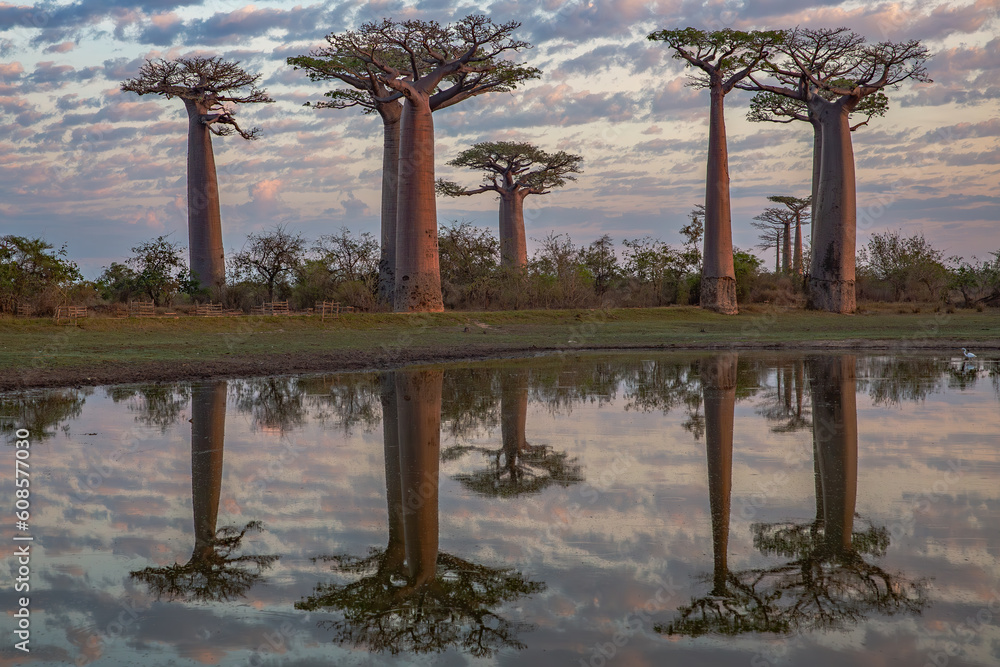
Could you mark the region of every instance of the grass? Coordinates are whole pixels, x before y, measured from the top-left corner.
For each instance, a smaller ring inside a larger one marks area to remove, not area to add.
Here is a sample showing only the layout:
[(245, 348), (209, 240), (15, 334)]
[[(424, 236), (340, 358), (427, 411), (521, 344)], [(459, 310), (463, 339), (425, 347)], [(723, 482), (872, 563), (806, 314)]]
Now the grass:
[(336, 357), (411, 359), (418, 352), (423, 356), (460, 351), (475, 356), (539, 349), (635, 347), (801, 346), (824, 341), (918, 341), (923, 344), (995, 345), (1000, 337), (1000, 320), (996, 311), (935, 312), (934, 307), (900, 309), (894, 303), (853, 316), (751, 305), (738, 316), (723, 316), (691, 307), (606, 310), (544, 310), (418, 314), (359, 313), (323, 322), (317, 317), (274, 317), (114, 319), (96, 318), (81, 320), (78, 326), (57, 326), (49, 319), (0, 319), (0, 370), (7, 374), (36, 368), (78, 370), (109, 364), (124, 367), (153, 363), (194, 364), (238, 359)]

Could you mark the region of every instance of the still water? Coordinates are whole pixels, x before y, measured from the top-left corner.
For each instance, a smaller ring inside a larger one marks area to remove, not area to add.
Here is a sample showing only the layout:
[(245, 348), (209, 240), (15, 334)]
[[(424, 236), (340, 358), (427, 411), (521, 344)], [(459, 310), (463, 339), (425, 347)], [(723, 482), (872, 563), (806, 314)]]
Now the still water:
[[(7, 632), (0, 663), (42, 665), (668, 665), (997, 665), (1000, 659), (1000, 375), (989, 359), (970, 366), (948, 355), (877, 356), (726, 353), (577, 355), (407, 369), (379, 374), (345, 374), (46, 391), (0, 397), (6, 468), (14, 466), (14, 428), (31, 431), (30, 653), (19, 652)], [(14, 559), (9, 557), (5, 591), (13, 591)], [(4, 491), (13, 498), (12, 475), (4, 474)], [(14, 597), (4, 610), (12, 620)]]

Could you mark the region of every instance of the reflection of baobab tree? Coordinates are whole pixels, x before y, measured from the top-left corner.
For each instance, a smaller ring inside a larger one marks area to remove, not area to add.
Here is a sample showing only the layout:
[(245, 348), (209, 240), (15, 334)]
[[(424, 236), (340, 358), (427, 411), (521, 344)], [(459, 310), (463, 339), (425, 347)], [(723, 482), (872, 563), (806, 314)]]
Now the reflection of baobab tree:
[[(718, 550), (711, 594), (680, 608), (677, 618), (656, 630), (669, 634), (696, 636), (709, 633), (735, 635), (750, 632), (787, 633), (826, 629), (842, 629), (862, 621), (874, 614), (919, 613), (927, 603), (924, 581), (910, 581), (902, 575), (887, 572), (872, 561), (884, 555), (890, 542), (887, 529), (871, 526), (856, 531), (854, 525), (857, 484), (857, 449), (855, 357), (846, 355), (838, 357), (815, 357), (805, 361), (812, 394), (814, 451), (817, 497), (816, 519), (808, 523), (753, 524), (754, 546), (764, 554), (788, 560), (772, 567), (720, 572)], [(726, 547), (726, 540), (719, 537), (713, 512), (713, 540), (716, 550)]]
[(201, 601), (234, 599), (244, 596), (249, 589), (263, 579), (263, 574), (279, 557), (275, 555), (238, 555), (242, 541), (247, 532), (263, 530), (260, 521), (251, 521), (242, 528), (231, 526), (216, 529), (222, 482), (227, 385), (224, 380), (208, 385), (193, 385), (192, 390), (192, 491), (195, 543), (191, 558), (186, 563), (160, 567), (150, 567), (130, 573), (131, 578), (145, 583), (156, 597)]
[(800, 359), (780, 363), (775, 369), (776, 386), (773, 391), (767, 391), (761, 395), (763, 402), (756, 411), (773, 424), (770, 430), (780, 433), (792, 432), (809, 428), (811, 424), (808, 408), (804, 406), (804, 362)]
[(485, 456), (490, 464), (486, 468), (454, 476), (465, 487), (483, 495), (505, 497), (539, 492), (552, 484), (567, 486), (584, 480), (580, 466), (564, 452), (554, 451), (550, 446), (528, 444), (526, 437), (526, 424), (529, 374), (525, 368), (500, 372), (500, 420), (502, 447), (498, 449), (461, 445), (451, 447), (444, 451), (444, 459), (454, 458), (466, 452), (475, 451)]
[(336, 643), (363, 647), (371, 651), (426, 653), (461, 647), (474, 656), (487, 657), (504, 648), (524, 648), (517, 635), (532, 626), (503, 618), (494, 610), (500, 605), (540, 591), (545, 587), (508, 568), (490, 568), (438, 551), (438, 484), (442, 383), (442, 371), (427, 370), (387, 373), (383, 380), (384, 440), (389, 533), (386, 549), (372, 549), (366, 558), (342, 554), (321, 558), (348, 582), (320, 584), (312, 595), (296, 603), (296, 609), (340, 612), (342, 620), (320, 622), (334, 632)]

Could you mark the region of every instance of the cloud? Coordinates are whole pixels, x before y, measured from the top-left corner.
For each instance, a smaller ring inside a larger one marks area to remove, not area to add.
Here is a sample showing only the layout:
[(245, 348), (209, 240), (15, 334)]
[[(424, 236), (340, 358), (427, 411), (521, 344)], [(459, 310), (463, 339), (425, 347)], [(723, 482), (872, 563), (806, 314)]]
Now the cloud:
[(61, 43), (48, 46), (43, 51), (43, 53), (65, 53), (75, 49), (75, 43), (71, 41), (66, 41)]

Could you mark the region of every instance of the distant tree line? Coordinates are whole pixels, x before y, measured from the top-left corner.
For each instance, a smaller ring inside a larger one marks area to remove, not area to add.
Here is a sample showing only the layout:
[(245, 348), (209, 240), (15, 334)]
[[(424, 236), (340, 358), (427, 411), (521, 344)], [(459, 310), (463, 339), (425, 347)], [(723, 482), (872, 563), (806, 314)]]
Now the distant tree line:
[[(86, 281), (63, 247), (58, 249), (40, 239), (14, 236), (0, 237), (0, 313), (49, 315), (57, 305), (69, 303), (97, 306), (148, 300), (162, 307), (218, 300), (227, 308), (246, 311), (267, 301), (288, 301), (293, 309), (304, 310), (321, 301), (336, 301), (370, 312), (389, 308), (379, 297), (380, 243), (369, 233), (354, 234), (347, 228), (311, 241), (281, 225), (248, 236), (243, 246), (226, 257), (227, 276), (223, 285), (210, 289), (202, 287), (189, 270), (184, 246), (164, 235), (134, 246), (130, 257), (106, 266), (96, 281)], [(607, 234), (588, 244), (576, 244), (569, 235), (552, 233), (536, 241), (537, 251), (521, 265), (505, 264), (500, 238), (491, 230), (458, 220), (442, 227), (438, 237), (443, 300), (446, 308), (472, 310), (589, 307), (648, 307), (697, 304), (701, 293), (701, 209), (696, 207), (682, 232), (682, 245), (673, 245), (649, 236), (616, 241)], [(920, 234), (907, 237), (898, 231), (877, 232), (858, 253), (858, 297), (864, 302), (934, 302), (968, 308), (1000, 305), (1000, 250), (983, 260), (946, 257)], [(793, 260), (781, 261), (781, 242), (774, 272), (749, 251), (734, 249), (737, 298), (741, 301), (793, 306), (805, 303), (804, 281)]]

